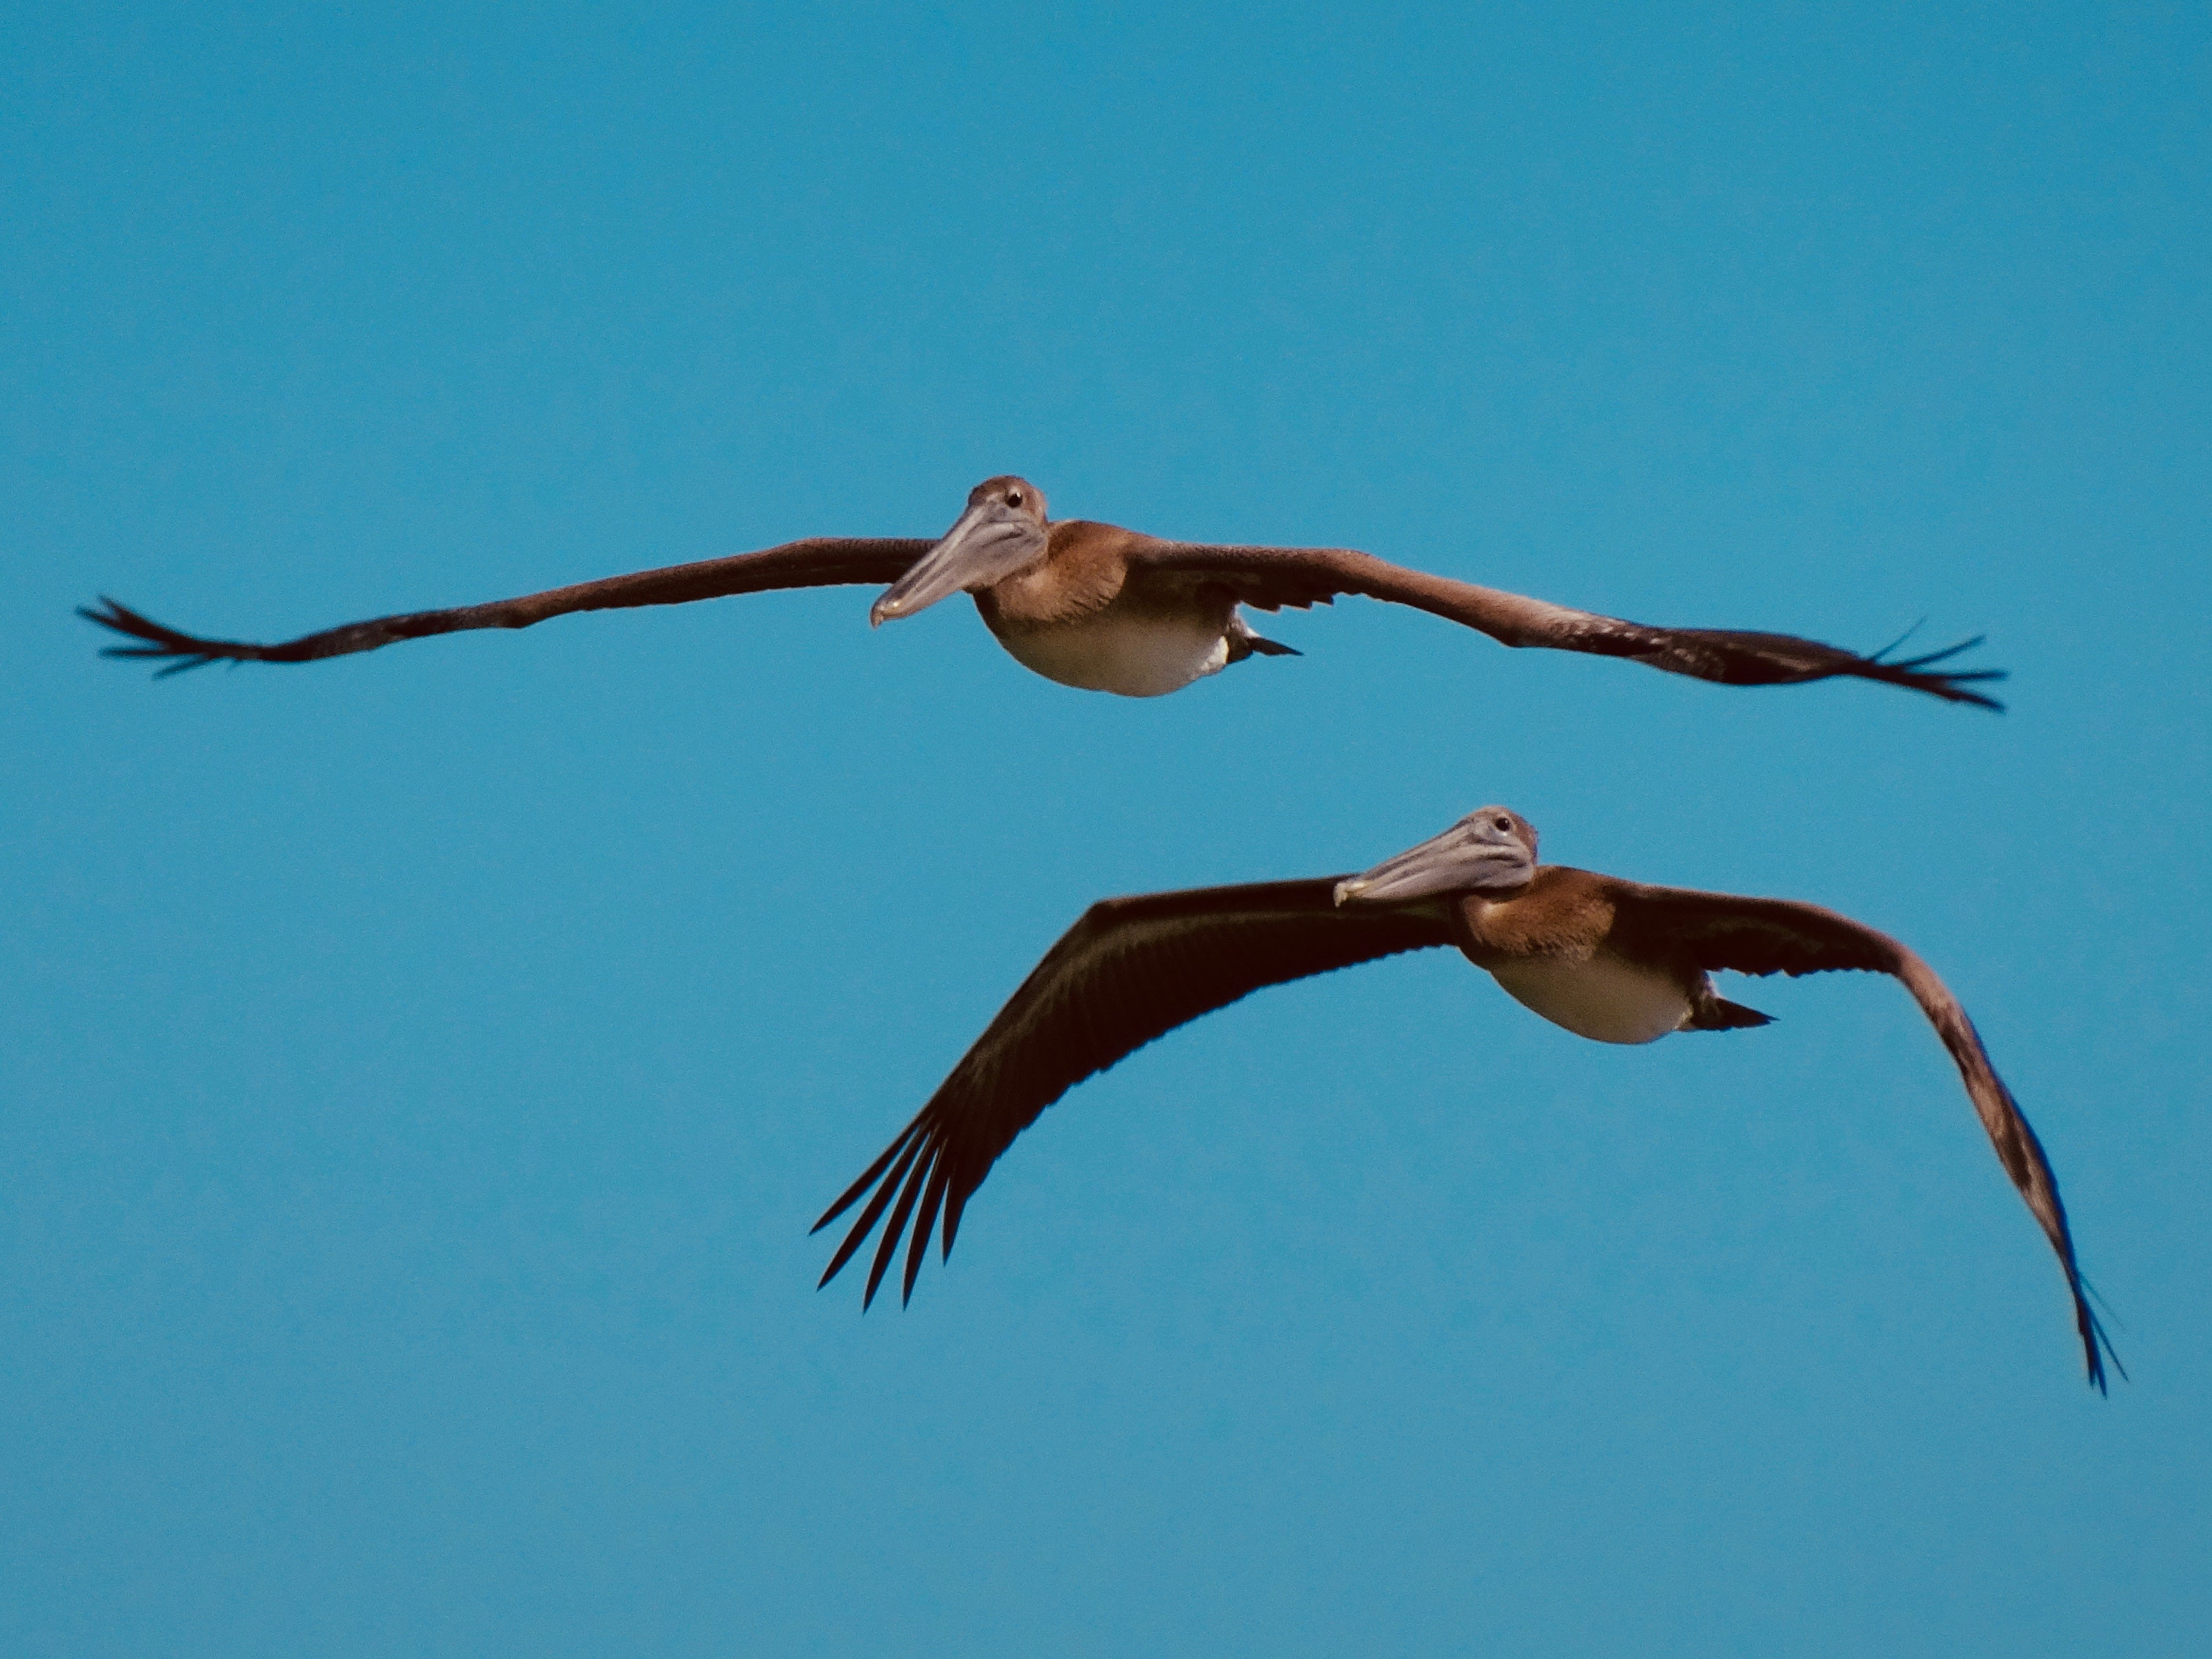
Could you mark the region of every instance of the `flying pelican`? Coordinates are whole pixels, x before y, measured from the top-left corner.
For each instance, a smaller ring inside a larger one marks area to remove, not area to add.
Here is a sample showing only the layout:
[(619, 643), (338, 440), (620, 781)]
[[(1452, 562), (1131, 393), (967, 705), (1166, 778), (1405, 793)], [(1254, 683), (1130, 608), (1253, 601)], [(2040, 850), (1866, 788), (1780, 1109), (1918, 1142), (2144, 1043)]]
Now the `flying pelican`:
[(1352, 550), (1173, 543), (1095, 521), (1048, 520), (1045, 495), (1021, 477), (1001, 475), (976, 486), (956, 524), (939, 539), (814, 538), (757, 552), (616, 576), (488, 604), (377, 617), (270, 645), (203, 638), (167, 628), (107, 598), (78, 613), (136, 641), (106, 647), (106, 655), (167, 661), (164, 675), (217, 661), (303, 662), (378, 648), (405, 639), (485, 628), (520, 629), (572, 611), (666, 605), (780, 589), (888, 583), (869, 613), (872, 624), (912, 616), (959, 590), (971, 593), (988, 628), (1020, 663), (1061, 684), (1134, 696), (1163, 696), (1254, 654), (1299, 654), (1253, 630), (1239, 608), (1308, 607), (1346, 592), (1412, 606), (1479, 630), (1504, 643), (1628, 658), (1670, 672), (1735, 685), (1793, 684), (1843, 676), (1876, 680), (1996, 710), (2002, 706), (1973, 685), (2004, 678), (2002, 670), (1937, 668), (1980, 639), (1906, 659), (1866, 655), (1778, 633), (1649, 627), (1409, 569)]
[(1949, 1052), (2002, 1166), (2043, 1230), (2063, 1270), (2092, 1385), (2105, 1389), (2104, 1355), (2125, 1375), (2088, 1302), (2056, 1180), (2038, 1138), (1992, 1065), (1969, 1017), (1935, 971), (1900, 941), (1814, 904), (1653, 886), (1537, 860), (1537, 831), (1516, 812), (1490, 805), (1363, 874), (1139, 895), (1098, 902), (1052, 947), (911, 1122), (815, 1224), (818, 1232), (873, 1190), (821, 1279), (836, 1277), (890, 1209), (863, 1295), (871, 1304), (912, 1217), (902, 1295), (909, 1299), (941, 1206), (943, 1254), (949, 1255), (967, 1201), (1016, 1138), (1068, 1089), (1170, 1030), (1261, 988), (1413, 950), (1454, 945), (1524, 1006), (1568, 1030), (1600, 1042), (1638, 1045), (1676, 1031), (1713, 1031), (1765, 1025), (1770, 1017), (1720, 997), (1710, 975), (1721, 969), (1756, 975), (1856, 970), (1890, 974), (1910, 991)]

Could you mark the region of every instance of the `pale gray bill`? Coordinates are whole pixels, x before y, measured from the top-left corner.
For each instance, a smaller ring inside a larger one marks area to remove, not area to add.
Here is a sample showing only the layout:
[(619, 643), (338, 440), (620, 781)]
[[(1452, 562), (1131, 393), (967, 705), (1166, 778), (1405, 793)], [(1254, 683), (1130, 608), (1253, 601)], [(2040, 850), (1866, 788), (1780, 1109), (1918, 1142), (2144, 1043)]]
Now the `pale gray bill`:
[(871, 625), (916, 613), (954, 592), (988, 586), (1030, 563), (1046, 550), (1047, 532), (1030, 517), (996, 498), (969, 506), (941, 540), (875, 602), (870, 612)]
[(1503, 893), (1527, 885), (1536, 868), (1535, 855), (1521, 836), (1516, 821), (1506, 809), (1491, 805), (1468, 815), (1445, 831), (1337, 885), (1334, 896), (1335, 903), (1395, 903), (1451, 892)]

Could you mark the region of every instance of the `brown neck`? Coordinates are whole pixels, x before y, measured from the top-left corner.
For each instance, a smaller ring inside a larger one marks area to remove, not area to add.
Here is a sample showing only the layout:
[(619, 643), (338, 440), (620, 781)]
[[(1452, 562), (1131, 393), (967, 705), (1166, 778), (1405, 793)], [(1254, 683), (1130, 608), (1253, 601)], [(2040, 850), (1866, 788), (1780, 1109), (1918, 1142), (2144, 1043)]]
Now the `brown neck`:
[(1507, 898), (1487, 898), (1472, 894), (1462, 896), (1452, 907), (1455, 942), (1476, 965), (1492, 968), (1504, 963), (1537, 957), (1587, 957), (1603, 944), (1611, 927), (1613, 908), (1607, 893), (1608, 878), (1569, 866), (1540, 865), (1528, 885)]

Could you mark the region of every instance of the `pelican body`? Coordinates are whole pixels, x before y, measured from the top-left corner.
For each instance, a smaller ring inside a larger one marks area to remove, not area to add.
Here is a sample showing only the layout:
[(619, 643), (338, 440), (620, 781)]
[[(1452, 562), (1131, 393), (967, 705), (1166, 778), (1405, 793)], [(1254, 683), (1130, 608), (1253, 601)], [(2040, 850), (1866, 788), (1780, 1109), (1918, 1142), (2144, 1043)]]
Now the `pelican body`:
[(1300, 654), (1255, 632), (1242, 609), (1310, 608), (1347, 592), (1413, 607), (1474, 629), (1505, 644), (1627, 658), (1667, 672), (1733, 685), (1795, 684), (1844, 676), (1874, 680), (1993, 709), (2001, 706), (1975, 685), (2002, 678), (2001, 670), (1937, 667), (1979, 640), (1906, 659), (1856, 653), (1784, 634), (1646, 626), (1410, 569), (1353, 550), (1181, 543), (1085, 520), (1051, 521), (1043, 494), (1023, 478), (1006, 474), (975, 486), (960, 518), (939, 539), (815, 538), (757, 552), (617, 576), (483, 605), (382, 617), (273, 644), (216, 640), (180, 633), (108, 599), (80, 614), (130, 639), (105, 654), (164, 662), (163, 675), (220, 660), (295, 663), (371, 650), (406, 639), (487, 628), (519, 629), (574, 611), (673, 604), (796, 587), (890, 584), (870, 611), (872, 623), (911, 617), (957, 592), (969, 592), (993, 635), (1024, 665), (1061, 684), (1132, 696), (1163, 696), (1252, 656)]
[(969, 592), (985, 623), (1011, 655), (1034, 672), (1064, 685), (1137, 697), (1166, 695), (1255, 653), (1296, 654), (1288, 647), (1261, 637), (1244, 621), (1234, 588), (1202, 573), (1181, 569), (1160, 556), (1170, 544), (1110, 525), (1084, 520), (1049, 521), (1044, 496), (1025, 480), (1010, 477), (989, 480), (972, 492), (966, 510), (941, 541), (871, 608), (872, 624), (912, 614), (957, 591)]
[(819, 1231), (866, 1197), (822, 1278), (826, 1285), (884, 1223), (862, 1300), (868, 1304), (907, 1236), (902, 1299), (911, 1297), (933, 1224), (942, 1212), (942, 1254), (949, 1255), (966, 1202), (1015, 1139), (1067, 1090), (1164, 1033), (1263, 988), (1416, 949), (1455, 946), (1520, 1003), (1571, 1033), (1612, 1044), (1644, 1044), (1671, 1034), (1759, 1028), (1770, 1017), (1720, 996), (1711, 975), (1874, 971), (1896, 977), (1911, 994), (1948, 1052), (1999, 1160), (2058, 1256), (2092, 1384), (2104, 1389), (2110, 1344), (2089, 1305), (2054, 1174), (2033, 1130), (1994, 1067), (1966, 1012), (1929, 966), (1899, 940), (1816, 904), (1653, 886), (1537, 860), (1537, 831), (1517, 812), (1491, 805), (1362, 874), (1134, 896), (1097, 902), (1051, 949), (906, 1128), (815, 1224)]
[(1062, 685), (1135, 697), (1165, 696), (1258, 651), (1285, 652), (1289, 649), (1251, 634), (1230, 592), (1186, 583), (1181, 593), (1164, 584), (1125, 579), (1097, 609), (1060, 619), (1071, 588), (1066, 579), (1086, 565), (1106, 566), (1097, 588), (1108, 587), (1115, 561), (1110, 542), (1130, 533), (1079, 520), (1045, 561), (974, 594), (978, 612), (1000, 643), (1023, 665)]

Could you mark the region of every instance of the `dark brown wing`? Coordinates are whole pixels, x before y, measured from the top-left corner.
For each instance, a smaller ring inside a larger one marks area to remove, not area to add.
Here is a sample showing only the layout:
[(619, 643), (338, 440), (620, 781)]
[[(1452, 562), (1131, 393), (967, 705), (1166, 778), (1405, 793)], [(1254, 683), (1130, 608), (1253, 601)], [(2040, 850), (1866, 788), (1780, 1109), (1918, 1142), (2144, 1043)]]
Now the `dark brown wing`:
[(863, 1307), (872, 1302), (911, 1215), (915, 1216), (902, 1296), (909, 1298), (941, 1204), (944, 1254), (949, 1255), (966, 1202), (1012, 1141), (1067, 1090), (1167, 1031), (1263, 988), (1416, 949), (1449, 945), (1449, 925), (1438, 915), (1337, 909), (1332, 897), (1339, 876), (1315, 879), (1176, 891), (1111, 899), (1093, 905), (1045, 956), (910, 1124), (815, 1224), (817, 1232), (874, 1189), (821, 1279), (825, 1285), (853, 1256), (896, 1198), (866, 1286)]
[(2091, 1382), (2105, 1390), (2104, 1354), (2126, 1376), (2088, 1302), (2056, 1177), (2037, 1136), (1992, 1064), (1969, 1016), (1932, 968), (1901, 942), (1833, 911), (1812, 904), (1620, 883), (1613, 884), (1615, 912), (1612, 937), (1632, 955), (1685, 959), (1705, 969), (1797, 975), (1837, 969), (1885, 973), (1899, 980), (1913, 995), (1949, 1052), (2000, 1161), (2056, 1251), (2067, 1279)]
[(629, 574), (483, 605), (391, 616), (352, 623), (273, 645), (213, 640), (186, 635), (151, 620), (103, 596), (100, 609), (80, 607), (77, 614), (138, 642), (106, 647), (103, 656), (170, 660), (159, 675), (172, 674), (219, 660), (295, 663), (375, 649), (397, 641), (458, 631), (491, 628), (518, 629), (574, 611), (676, 604), (778, 589), (848, 585), (886, 585), (904, 574), (933, 543), (927, 539), (821, 538), (798, 541), (766, 550)]
[(2003, 706), (1972, 685), (2004, 678), (2002, 669), (1945, 670), (1935, 666), (1980, 643), (1979, 637), (1919, 656), (1891, 659), (1888, 648), (1869, 656), (1781, 633), (1650, 627), (1407, 568), (1353, 550), (1217, 545), (1159, 542), (1133, 550), (1131, 556), (1152, 568), (1202, 574), (1233, 589), (1243, 602), (1265, 610), (1328, 603), (1337, 593), (1353, 593), (1419, 609), (1486, 633), (1509, 647), (1551, 648), (1630, 659), (1674, 673), (1736, 686), (1796, 684), (1837, 677), (1864, 678), (1994, 710)]

